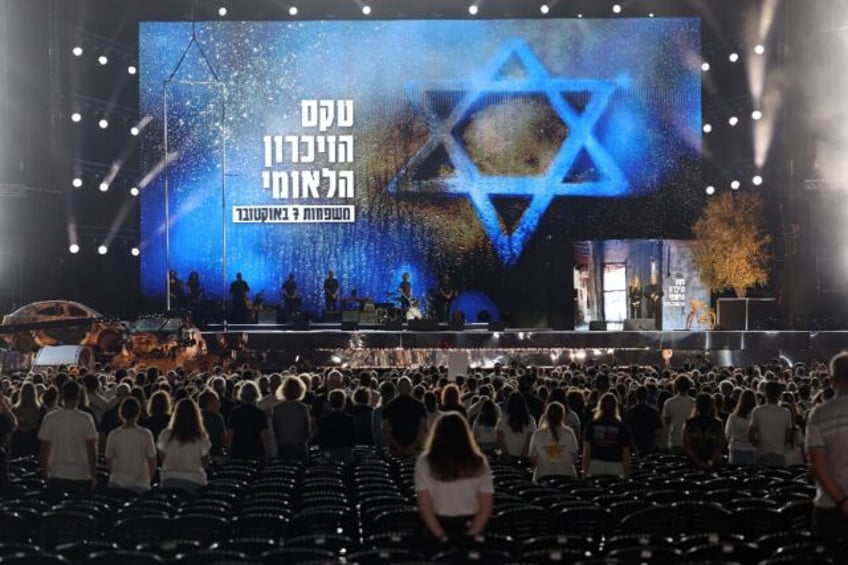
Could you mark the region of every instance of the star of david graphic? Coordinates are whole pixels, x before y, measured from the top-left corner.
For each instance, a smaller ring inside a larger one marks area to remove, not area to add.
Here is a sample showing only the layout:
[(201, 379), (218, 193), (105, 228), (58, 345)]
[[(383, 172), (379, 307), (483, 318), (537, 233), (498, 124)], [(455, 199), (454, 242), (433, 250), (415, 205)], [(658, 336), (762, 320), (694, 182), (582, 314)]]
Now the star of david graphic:
[[(522, 40), (513, 40), (504, 45), (478, 75), (465, 80), (422, 84), (414, 81), (407, 84), (407, 95), (425, 121), (429, 134), (427, 141), (401, 168), (388, 187), (390, 193), (411, 192), (431, 192), (435, 182), (441, 194), (467, 196), (502, 262), (507, 265), (514, 265), (555, 196), (578, 196), (611, 197), (620, 196), (630, 191), (627, 180), (615, 161), (592, 132), (606, 109), (615, 87), (610, 81), (552, 76), (531, 48)], [(553, 112), (568, 128), (568, 134), (545, 170), (534, 176), (507, 176), (482, 174), (457, 132), (459, 125), (469, 118), (487, 97), (493, 95), (542, 97), (550, 106)], [(510, 233), (503, 229), (494, 201), (499, 197), (520, 197), (527, 203), (524, 212)], [(438, 150), (448, 157), (453, 170), (451, 176), (435, 179), (415, 179), (414, 175)], [(581, 154), (587, 154), (594, 166), (594, 178), (569, 178)], [(458, 98), (451, 109), (439, 111), (433, 102), (432, 93), (451, 93)], [(588, 100), (584, 107), (569, 100), (570, 95), (579, 95)], [(512, 76), (505, 71), (517, 65), (521, 69), (520, 76)]]

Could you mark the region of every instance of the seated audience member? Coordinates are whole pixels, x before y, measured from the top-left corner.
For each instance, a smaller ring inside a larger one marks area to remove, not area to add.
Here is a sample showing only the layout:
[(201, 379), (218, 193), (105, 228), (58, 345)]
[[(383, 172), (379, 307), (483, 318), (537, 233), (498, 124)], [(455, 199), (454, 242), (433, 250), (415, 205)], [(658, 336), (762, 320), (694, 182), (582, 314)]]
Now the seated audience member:
[(326, 458), (332, 461), (347, 462), (351, 461), (351, 450), (356, 442), (356, 432), (355, 421), (353, 417), (345, 413), (346, 399), (343, 390), (333, 390), (328, 395), (329, 405), (332, 411), (322, 416), (318, 421), (317, 440), (320, 449)]
[(579, 447), (573, 430), (564, 424), (566, 410), (563, 404), (555, 401), (547, 405), (540, 426), (532, 435), (529, 450), (529, 456), (535, 468), (533, 476), (534, 483), (544, 476), (576, 476), (575, 463), (576, 457)]
[(794, 433), (794, 428), (790, 411), (778, 405), (778, 401), (781, 393), (781, 385), (775, 381), (768, 381), (765, 385), (766, 402), (752, 410), (749, 428), (749, 440), (756, 450), (756, 465), (761, 466), (784, 466), (786, 462), (785, 453)]
[(465, 418), (460, 413), (448, 412), (438, 418), (429, 434), (426, 447), (415, 466), (415, 488), (419, 510), (427, 530), (435, 539), (444, 542), (452, 538), (482, 535), (492, 511), (494, 491), (492, 477), (487, 460), (474, 441)]
[(110, 472), (109, 487), (125, 489), (140, 493), (150, 490), (150, 482), (156, 471), (157, 454), (151, 430), (137, 426), (140, 413), (140, 403), (134, 398), (130, 397), (123, 400), (119, 412), (123, 425), (108, 434), (104, 455)]
[(725, 438), (722, 423), (715, 415), (716, 409), (713, 396), (703, 392), (698, 394), (695, 400), (694, 416), (687, 420), (684, 426), (684, 450), (688, 457), (691, 465), (700, 469), (710, 469), (719, 463), (725, 446)]
[(383, 430), (388, 444), (389, 450), (396, 455), (413, 455), (417, 453), (422, 444), (426, 431), (427, 414), (423, 403), (412, 397), (412, 381), (407, 377), (401, 377), (398, 382), (397, 389), (397, 396), (384, 407), (382, 413)]
[(499, 416), (497, 407), (491, 399), (486, 398), (482, 401), (478, 415), (475, 420), (472, 430), (475, 439), (482, 452), (489, 454), (494, 453), (498, 446), (498, 438), (497, 429)]
[(238, 398), (242, 402), (231, 411), (229, 419), (229, 433), (230, 455), (231, 459), (247, 459), (260, 460), (267, 463), (268, 459), (265, 449), (267, 429), (267, 419), (264, 412), (256, 405), (259, 395), (258, 387), (252, 380), (243, 383), (239, 389)]
[(293, 376), (286, 376), (276, 393), (280, 401), (273, 407), (272, 418), (275, 438), (277, 442), (277, 452), (278, 458), (308, 462), (308, 443), (311, 437), (311, 426), (309, 409), (302, 401), (306, 392), (306, 386), (301, 378)]
[(352, 397), (353, 403), (350, 412), (355, 421), (356, 439), (356, 443), (362, 445), (374, 445), (372, 434), (372, 421), (373, 409), (371, 405), (371, 391), (367, 388), (363, 386), (358, 386), (354, 392)]
[(97, 449), (98, 437), (94, 419), (90, 414), (78, 410), (78, 404), (82, 394), (80, 386), (74, 380), (67, 380), (62, 387), (63, 407), (46, 415), (40, 427), (38, 436), (41, 442), (40, 455), (42, 466), (48, 479), (48, 488), (58, 492), (64, 491), (76, 494), (89, 494), (96, 483), (97, 475)]
[(229, 438), (227, 433), (225, 421), (220, 411), (220, 404), (218, 395), (214, 390), (207, 388), (199, 395), (198, 400), (203, 425), (209, 439), (211, 445), (210, 452), (210, 456), (213, 460), (222, 461), (226, 459), (228, 443)]
[(748, 434), (751, 412), (756, 406), (756, 396), (753, 390), (745, 388), (740, 394), (734, 409), (728, 417), (725, 427), (725, 434), (728, 445), (728, 462), (733, 465), (753, 465), (755, 461), (755, 450), (749, 439)]
[(157, 443), (157, 447), (162, 457), (161, 478), (161, 487), (180, 489), (192, 494), (207, 483), (205, 468), (209, 460), (211, 445), (209, 438), (202, 421), (200, 411), (193, 400), (186, 398), (177, 401), (170, 425), (161, 433)]
[(161, 431), (167, 427), (170, 421), (172, 408), (171, 397), (169, 393), (163, 390), (158, 390), (152, 394), (148, 402), (148, 416), (141, 421), (141, 425), (149, 430), (154, 438), (158, 438)]
[(528, 456), (531, 435), (536, 429), (536, 421), (529, 412), (525, 398), (520, 392), (515, 391), (511, 393), (507, 400), (506, 406), (497, 426), (498, 443), (502, 457), (505, 461), (510, 461)]
[(649, 453), (659, 448), (662, 436), (663, 424), (658, 411), (647, 403), (648, 389), (644, 386), (639, 386), (635, 392), (636, 404), (627, 411), (624, 420), (630, 431), (635, 452), (640, 454)]
[(584, 435), (582, 469), (585, 476), (608, 475), (626, 477), (630, 475), (631, 452), (630, 448), (631, 444), (629, 433), (626, 427), (621, 421), (618, 410), (618, 401), (613, 393), (605, 393), (600, 399), (595, 411), (594, 418), (586, 425)]

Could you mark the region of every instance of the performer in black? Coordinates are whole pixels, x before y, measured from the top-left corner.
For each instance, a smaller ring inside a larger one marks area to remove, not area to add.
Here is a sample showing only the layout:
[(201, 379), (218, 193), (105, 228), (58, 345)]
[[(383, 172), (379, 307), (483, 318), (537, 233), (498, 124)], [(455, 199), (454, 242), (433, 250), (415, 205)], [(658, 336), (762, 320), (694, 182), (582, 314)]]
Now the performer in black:
[(188, 303), (190, 308), (196, 308), (202, 301), (204, 297), (204, 290), (200, 281), (198, 273), (196, 271), (192, 271), (189, 276), (187, 283), (188, 289)]
[(328, 311), (336, 311), (339, 296), (340, 284), (334, 275), (334, 271), (329, 270), (323, 286), (325, 297), (325, 309)]
[(456, 297), (458, 292), (451, 283), (449, 277), (445, 275), (441, 279), (439, 287), (435, 295), (436, 305), (436, 316), (439, 322), (447, 323), (450, 319), (450, 308), (453, 301)]
[(236, 278), (231, 284), (229, 291), (231, 298), (231, 314), (230, 318), (232, 323), (247, 323), (249, 319), (249, 300), (248, 295), (250, 288), (246, 281), (243, 280), (242, 273), (237, 273)]
[(641, 308), (643, 293), (640, 277), (638, 275), (633, 277), (632, 282), (628, 288), (630, 319), (641, 318)]
[(400, 295), (400, 305), (403, 310), (407, 310), (411, 306), (413, 298), (412, 285), (410, 279), (410, 275), (407, 271), (402, 274), (402, 280), (398, 288)]
[(175, 270), (170, 270), (169, 275), (170, 308), (175, 309), (184, 308), (186, 305), (186, 297), (184, 285), (181, 279), (179, 279)]
[(662, 298), (664, 294), (661, 285), (658, 283), (656, 275), (650, 275), (649, 284), (644, 287), (644, 295), (646, 299), (647, 309), (647, 316), (655, 320), (656, 329), (661, 329), (662, 325)]
[(302, 300), (298, 292), (298, 287), (296, 282), (294, 273), (291, 273), (283, 284), (283, 290), (282, 294), (285, 316), (290, 319), (299, 312)]

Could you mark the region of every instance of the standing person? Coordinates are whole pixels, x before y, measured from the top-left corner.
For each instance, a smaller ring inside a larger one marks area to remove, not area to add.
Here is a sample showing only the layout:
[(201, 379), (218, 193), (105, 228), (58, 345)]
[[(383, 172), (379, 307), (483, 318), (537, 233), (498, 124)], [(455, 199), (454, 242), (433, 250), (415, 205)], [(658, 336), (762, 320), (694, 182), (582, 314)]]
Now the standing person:
[(338, 280), (335, 276), (333, 270), (329, 270), (323, 285), (325, 300), (325, 311), (336, 311), (339, 298), (340, 284)]
[(282, 295), (284, 310), (284, 315), (287, 320), (291, 320), (295, 315), (299, 313), (302, 300), (299, 294), (297, 282), (296, 282), (294, 273), (290, 273), (288, 277), (283, 284)]
[(649, 279), (649, 284), (644, 287), (644, 295), (646, 299), (647, 313), (648, 318), (653, 318), (655, 321), (655, 328), (658, 330), (662, 329), (662, 298), (664, 294), (662, 287), (658, 282), (657, 276), (652, 274)]
[(404, 376), (399, 379), (397, 386), (397, 396), (384, 407), (381, 415), (383, 431), (390, 451), (397, 455), (414, 455), (422, 445), (427, 429), (427, 412), (422, 402), (411, 396), (413, 386), (411, 380)]
[(97, 481), (97, 449), (98, 435), (94, 420), (90, 414), (80, 411), (78, 407), (82, 392), (78, 382), (69, 379), (62, 387), (63, 408), (49, 413), (45, 416), (40, 428), (38, 436), (41, 441), (40, 456), (43, 469), (48, 479), (48, 488), (60, 492), (65, 491), (77, 494), (90, 494)]
[(529, 456), (534, 466), (533, 481), (536, 482), (544, 476), (576, 476), (575, 461), (579, 446), (573, 430), (564, 424), (566, 409), (562, 403), (554, 401), (549, 403), (542, 418), (541, 425), (532, 435), (529, 450)]
[(722, 423), (716, 416), (716, 409), (713, 396), (708, 393), (699, 393), (695, 400), (694, 416), (687, 420), (684, 427), (684, 449), (692, 465), (697, 468), (709, 470), (719, 463), (726, 443)]
[(757, 407), (752, 410), (749, 428), (749, 440), (756, 450), (756, 465), (761, 466), (785, 466), (785, 454), (786, 446), (790, 445), (794, 431), (790, 411), (777, 404), (781, 394), (781, 385), (775, 381), (768, 381), (765, 386), (766, 403)]
[(241, 404), (232, 410), (228, 421), (230, 452), (230, 458), (235, 459), (253, 459), (268, 463), (268, 457), (265, 449), (268, 424), (265, 414), (256, 404), (259, 398), (259, 389), (253, 381), (246, 381), (240, 387), (238, 396)]
[(497, 407), (491, 399), (485, 398), (481, 403), (478, 415), (474, 421), (472, 430), (474, 437), (482, 451), (487, 454), (494, 453), (498, 446), (497, 435), (497, 428), (499, 416)]
[(817, 488), (812, 517), (812, 532), (818, 536), (830, 540), (848, 536), (848, 448), (848, 420), (845, 416), (848, 412), (848, 353), (843, 352), (833, 358), (830, 364), (830, 377), (832, 386), (836, 393), (836, 397), (813, 408), (808, 419), (806, 431), (806, 446), (812, 474)]
[(17, 420), (17, 427), (11, 436), (11, 452), (14, 457), (34, 456), (38, 453), (39, 445), (38, 435), (39, 425), (41, 421), (41, 405), (37, 397), (37, 392), (34, 384), (28, 381), (23, 384), (19, 392), (19, 398), (12, 411)]
[(439, 286), (435, 295), (436, 301), (436, 313), (438, 321), (445, 323), (450, 320), (450, 310), (453, 300), (457, 297), (458, 293), (452, 284), (448, 276), (444, 274), (441, 278)]
[(371, 393), (370, 389), (364, 386), (358, 386), (354, 392), (352, 398), (352, 406), (350, 412), (355, 421), (356, 439), (356, 443), (363, 445), (374, 445), (371, 422), (372, 423), (373, 408), (371, 406)]
[(226, 426), (226, 422), (220, 411), (221, 404), (217, 393), (213, 389), (207, 388), (198, 396), (198, 404), (201, 411), (201, 417), (204, 429), (205, 429), (211, 445), (210, 450), (210, 455), (213, 460), (218, 461), (223, 461), (227, 459), (228, 437)]
[(666, 401), (662, 411), (666, 437), (666, 447), (673, 451), (683, 451), (683, 429), (686, 421), (690, 416), (694, 407), (694, 400), (687, 394), (693, 385), (692, 380), (687, 375), (679, 375), (674, 382), (675, 396)]
[(641, 318), (641, 307), (643, 294), (643, 290), (640, 277), (637, 275), (633, 277), (631, 284), (628, 288), (629, 304), (629, 310), (630, 318), (633, 319)]
[(728, 443), (729, 463), (733, 465), (754, 465), (756, 457), (756, 452), (748, 437), (751, 413), (756, 406), (756, 395), (752, 389), (744, 389), (740, 395), (735, 408), (728, 418), (725, 427), (725, 435)]
[(185, 288), (182, 280), (178, 278), (177, 272), (174, 270), (169, 270), (169, 285), (170, 307), (172, 309), (184, 308), (186, 305), (186, 297)]
[(485, 458), (474, 441), (465, 418), (459, 414), (448, 411), (437, 419), (428, 437), (425, 449), (417, 461), (414, 474), (418, 508), (428, 532), (437, 540), (443, 543), (452, 538), (468, 536), (477, 536), (483, 533), (492, 511), (494, 490), (491, 471)]
[(338, 389), (329, 392), (329, 403), (332, 411), (318, 419), (317, 430), (317, 442), (321, 451), (327, 459), (336, 462), (350, 462), (352, 458), (352, 449), (356, 442), (356, 423), (353, 417), (345, 413), (346, 399), (344, 392)]
[(199, 275), (196, 271), (192, 271), (189, 276), (187, 283), (188, 295), (188, 306), (193, 310), (197, 309), (203, 301), (205, 293), (201, 282), (199, 278)]
[(299, 377), (288, 375), (283, 381), (276, 393), (280, 401), (273, 407), (272, 418), (275, 439), (277, 443), (277, 455), (279, 459), (290, 459), (304, 462), (308, 462), (308, 445), (311, 435), (311, 427), (309, 409), (302, 401), (306, 393), (306, 385)]
[(520, 458), (527, 457), (532, 434), (536, 429), (536, 420), (529, 412), (526, 401), (520, 392), (513, 391), (508, 398), (504, 412), (498, 423), (497, 430), (498, 445), (501, 451), (502, 458), (508, 461)]
[(157, 446), (162, 458), (161, 477), (161, 487), (179, 489), (192, 494), (208, 483), (205, 468), (209, 460), (211, 444), (201, 418), (200, 410), (193, 400), (183, 397), (176, 405), (169, 427), (162, 431), (158, 439)]
[(376, 449), (383, 449), (388, 447), (388, 442), (383, 429), (382, 415), (385, 408), (394, 398), (397, 390), (391, 381), (387, 380), (380, 384), (378, 389), (379, 397), (379, 403), (374, 409), (372, 415), (372, 435)]
[(596, 408), (593, 419), (586, 425), (584, 434), (582, 468), (584, 476), (605, 475), (619, 476), (627, 478), (630, 474), (631, 452), (631, 442), (627, 428), (621, 421), (618, 410), (618, 401), (614, 394), (608, 392), (601, 397)]
[(231, 322), (238, 324), (247, 323), (249, 320), (249, 300), (248, 295), (250, 288), (247, 282), (243, 280), (242, 273), (237, 273), (236, 278), (230, 285), (229, 291), (231, 298)]
[(153, 437), (149, 429), (138, 427), (138, 421), (141, 411), (141, 405), (137, 399), (128, 396), (121, 404), (118, 411), (123, 425), (108, 434), (104, 453), (110, 473), (109, 487), (129, 490), (140, 493), (150, 490), (150, 482), (156, 471), (157, 455)]
[(172, 406), (171, 397), (169, 393), (163, 390), (158, 390), (150, 396), (148, 403), (148, 415), (142, 420), (141, 425), (149, 430), (154, 438), (158, 438), (161, 431), (167, 427), (171, 418)]
[(658, 411), (647, 403), (648, 389), (644, 386), (638, 386), (635, 391), (636, 404), (626, 412), (624, 420), (630, 431), (634, 449), (637, 453), (642, 454), (653, 452), (659, 447), (662, 436), (663, 424)]
[(403, 310), (409, 309), (412, 304), (413, 296), (413, 289), (409, 273), (405, 271), (402, 275), (402, 280), (398, 287), (399, 295), (400, 305)]

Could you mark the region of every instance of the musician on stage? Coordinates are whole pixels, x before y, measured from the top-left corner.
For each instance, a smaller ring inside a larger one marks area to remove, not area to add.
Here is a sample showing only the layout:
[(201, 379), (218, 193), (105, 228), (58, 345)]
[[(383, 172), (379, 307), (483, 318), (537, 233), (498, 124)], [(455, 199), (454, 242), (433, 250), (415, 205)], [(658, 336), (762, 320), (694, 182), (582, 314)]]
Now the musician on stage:
[(231, 297), (231, 323), (248, 323), (249, 315), (248, 295), (250, 288), (246, 281), (243, 280), (242, 273), (237, 273), (236, 278), (231, 284), (229, 290)]
[(326, 278), (324, 282), (323, 288), (325, 295), (325, 307), (326, 311), (334, 311), (337, 309), (338, 297), (339, 299), (340, 284), (338, 280), (334, 275), (334, 271), (329, 270)]
[(647, 317), (655, 319), (656, 329), (661, 329), (662, 325), (662, 298), (664, 294), (661, 285), (658, 283), (656, 275), (650, 275), (649, 284), (644, 287), (644, 295), (647, 300)]
[(631, 284), (628, 288), (629, 304), (629, 313), (631, 319), (641, 318), (641, 307), (643, 295), (643, 289), (641, 283), (640, 277), (637, 275), (633, 277)]
[(173, 309), (185, 308), (186, 304), (186, 297), (184, 285), (182, 280), (178, 278), (177, 272), (174, 270), (169, 270), (169, 284), (170, 306)]
[(283, 284), (282, 298), (283, 298), (284, 311), (289, 319), (299, 312), (302, 299), (298, 292), (298, 287), (296, 282), (294, 273), (291, 273)]
[(446, 275), (441, 278), (439, 286), (435, 295), (435, 311), (438, 321), (445, 323), (449, 321), (450, 308), (453, 301), (457, 296), (458, 292), (451, 283), (449, 277)]
[(410, 280), (410, 274), (406, 272), (402, 274), (402, 280), (398, 288), (400, 294), (399, 301), (402, 309), (407, 310), (412, 305), (413, 295), (412, 284)]

